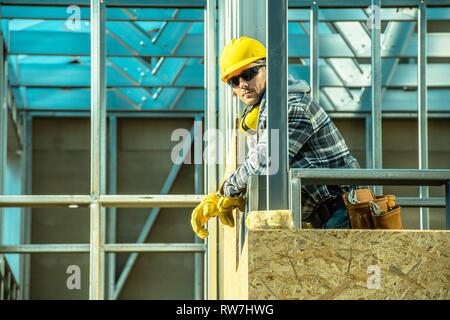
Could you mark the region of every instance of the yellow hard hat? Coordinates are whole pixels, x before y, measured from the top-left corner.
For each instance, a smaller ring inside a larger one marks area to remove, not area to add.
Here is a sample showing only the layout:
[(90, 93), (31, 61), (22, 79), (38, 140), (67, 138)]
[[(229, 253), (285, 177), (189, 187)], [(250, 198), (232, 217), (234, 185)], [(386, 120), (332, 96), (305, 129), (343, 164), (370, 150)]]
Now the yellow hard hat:
[(250, 63), (266, 57), (266, 49), (263, 44), (256, 40), (245, 36), (243, 36), (237, 39), (232, 39), (230, 43), (225, 46), (220, 56), (220, 61), (221, 81), (227, 82), (230, 74)]

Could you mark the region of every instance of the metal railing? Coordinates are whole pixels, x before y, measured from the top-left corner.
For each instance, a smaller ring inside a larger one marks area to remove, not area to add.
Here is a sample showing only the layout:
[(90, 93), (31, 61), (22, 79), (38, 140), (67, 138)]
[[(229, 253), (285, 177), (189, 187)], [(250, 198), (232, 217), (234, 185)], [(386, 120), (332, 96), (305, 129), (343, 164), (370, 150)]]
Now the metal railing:
[(294, 224), (296, 228), (301, 228), (302, 215), (301, 210), (301, 191), (302, 185), (385, 185), (408, 186), (445, 186), (445, 201), (441, 198), (398, 198), (399, 205), (414, 207), (446, 207), (446, 229), (450, 229), (450, 170), (388, 169), (290, 169), (290, 207), (293, 214)]

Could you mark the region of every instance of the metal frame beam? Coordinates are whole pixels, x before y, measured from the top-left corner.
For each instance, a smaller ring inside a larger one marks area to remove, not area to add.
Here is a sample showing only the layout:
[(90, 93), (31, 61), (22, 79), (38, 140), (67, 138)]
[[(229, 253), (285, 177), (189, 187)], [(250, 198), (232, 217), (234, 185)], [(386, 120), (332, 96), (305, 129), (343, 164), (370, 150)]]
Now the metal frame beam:
[[(33, 118), (29, 113), (25, 112), (22, 115), (24, 120), (23, 133), (23, 152), (21, 165), (23, 193), (26, 194), (32, 194), (32, 173), (33, 169), (32, 162), (32, 152), (33, 148), (32, 141)], [(24, 255), (21, 267), (21, 276), (22, 286), (21, 295), (22, 299), (28, 300), (30, 297), (30, 281), (31, 263), (29, 255)], [(22, 210), (22, 243), (26, 244), (31, 243), (32, 212), (31, 208), (26, 208)]]
[[(142, 0), (138, 1), (124, 0), (108, 0), (108, 7), (120, 6), (131, 7), (158, 7), (165, 8), (163, 7), (198, 8), (204, 8), (206, 5), (206, 0), (191, 0), (187, 1), (183, 0)], [(74, 2), (69, 0), (2, 0), (0, 3), (2, 4), (25, 5), (52, 6), (69, 6), (74, 4)], [(76, 4), (79, 6), (90, 6), (90, 0), (78, 0)]]
[[(108, 8), (107, 13), (107, 21), (168, 21), (191, 22), (202, 22), (203, 14), (201, 8), (188, 8), (184, 9), (164, 8), (146, 8), (132, 9), (115, 7), (117, 8)], [(49, 8), (49, 6), (34, 6), (34, 11), (27, 10), (27, 6), (7, 4), (3, 4), (2, 18), (6, 20), (19, 19), (26, 19), (67, 20), (69, 15), (66, 10), (68, 6), (53, 6)], [(80, 6), (80, 21), (89, 21), (89, 7)]]
[[(372, 0), (371, 3), (372, 7), (371, 24), (371, 54), (372, 52), (371, 61), (371, 97), (372, 113), (371, 117), (372, 123), (371, 127), (372, 131), (372, 168), (377, 169), (382, 168), (382, 128), (381, 83), (381, 26), (377, 24), (379, 23), (379, 10), (381, 7), (381, 0)], [(376, 194), (382, 194), (382, 186), (376, 186), (374, 190)]]
[(311, 7), (310, 12), (310, 84), (312, 89), (311, 96), (315, 101), (319, 102), (320, 87), (319, 68), (319, 8), (316, 1), (314, 1)]
[[(427, 114), (428, 110), (427, 101), (427, 32), (427, 7), (426, 3), (422, 1), (419, 5), (418, 20), (417, 24), (418, 26), (418, 68), (417, 70), (418, 78), (418, 155), (419, 169), (428, 169), (428, 121)], [(426, 208), (420, 208), (420, 225), (421, 229), (429, 229), (430, 225), (430, 221), (429, 210)], [(429, 188), (425, 186), (419, 187), (419, 194), (420, 198), (428, 198), (429, 194)]]
[[(207, 110), (206, 108), (207, 146), (207, 162), (205, 166), (206, 188), (207, 193), (216, 192), (218, 188), (217, 174), (217, 138), (215, 134), (217, 126), (217, 83), (216, 79), (217, 69), (216, 59), (217, 53), (216, 36), (217, 0), (208, 0), (206, 5), (205, 18), (205, 56), (206, 62), (205, 66), (206, 101)], [(208, 222), (208, 227), (209, 235), (206, 241), (208, 247), (205, 263), (206, 274), (208, 275), (206, 283), (206, 298), (212, 300), (217, 300), (219, 297), (218, 274), (218, 224), (217, 219), (213, 219)]]
[[(200, 112), (185, 113), (171, 112), (157, 112), (149, 111), (129, 112), (109, 110), (108, 113), (121, 118), (133, 118), (137, 117), (148, 118), (193, 118), (197, 115), (201, 115)], [(89, 112), (83, 111), (73, 111), (69, 110), (65, 111), (64, 110), (58, 111), (42, 111), (37, 110), (33, 111), (27, 111), (35, 117), (89, 117)], [(331, 118), (341, 119), (346, 118), (359, 118), (363, 119), (369, 116), (370, 118), (370, 113), (365, 110), (360, 111), (327, 111)], [(393, 119), (417, 119), (417, 112), (387, 112), (387, 111), (382, 114), (382, 118)], [(428, 118), (437, 119), (450, 118), (450, 112), (428, 112)]]
[(374, 184), (381, 183), (387, 185), (400, 185), (405, 186), (410, 185), (415, 186), (419, 185), (436, 186), (443, 186), (447, 180), (450, 180), (450, 170), (446, 170), (430, 169), (426, 170), (410, 169), (291, 169), (292, 177), (302, 179), (302, 184), (335, 184), (339, 185), (344, 184)]
[(289, 196), (288, 169), (289, 165), (288, 150), (288, 119), (287, 96), (288, 92), (287, 83), (288, 50), (287, 23), (287, 0), (267, 0), (266, 4), (267, 58), (267, 78), (266, 82), (267, 110), (267, 153), (266, 157), (267, 175), (267, 210), (288, 209), (289, 205)]
[(436, 208), (446, 208), (445, 197), (435, 197), (425, 198), (405, 197), (397, 197), (396, 202), (399, 206), (408, 207), (415, 207)]
[[(203, 120), (201, 116), (196, 116), (194, 124), (194, 135), (193, 139), (194, 143), (194, 194), (203, 194), (203, 182), (202, 165), (195, 160), (197, 160), (196, 155), (198, 155), (201, 160), (202, 154), (202, 148), (197, 150), (196, 146), (202, 146), (203, 129), (202, 122)], [(203, 254), (196, 253), (194, 256), (194, 296), (195, 300), (203, 300), (204, 296), (204, 286), (203, 282), (204, 276), (203, 269), (204, 271), (204, 263), (205, 259)], [(198, 237), (194, 234), (194, 242), (197, 244), (203, 244), (203, 241)], [(199, 143), (197, 144), (197, 140)]]
[[(204, 8), (207, 4), (207, 0), (192, 0), (188, 1), (182, 0), (140, 0), (139, 2), (127, 0), (108, 0), (108, 6), (145, 7), (175, 7)], [(334, 0), (316, 0), (321, 7), (328, 7), (332, 8), (341, 7), (362, 7), (366, 8), (371, 5), (371, 0), (343, 0), (338, 3)], [(0, 3), (5, 4), (37, 5), (41, 6), (45, 5), (62, 6), (66, 6), (73, 5), (73, 1), (67, 0), (2, 0)], [(383, 6), (390, 7), (408, 7), (417, 6), (420, 0), (383, 0)], [(309, 8), (314, 0), (289, 0), (289, 7), (296, 8)], [(427, 0), (428, 6), (445, 6), (450, 4), (450, 0)], [(81, 6), (89, 6), (89, 0), (80, 0), (76, 3)]]
[[(369, 7), (372, 3), (372, 0), (342, 0), (338, 2), (335, 0), (289, 0), (289, 8), (310, 8), (313, 2), (317, 2), (320, 7), (337, 8), (343, 8), (347, 7), (356, 8), (358, 7), (365, 8)], [(410, 7), (417, 6), (421, 0), (383, 0), (383, 7)], [(450, 4), (450, 0), (427, 0), (428, 6), (446, 6)]]
[[(8, 130), (7, 126), (8, 122), (7, 120), (8, 114), (6, 99), (7, 93), (6, 94), (7, 87), (6, 68), (6, 57), (4, 57), (4, 47), (3, 34), (0, 29), (0, 195), (3, 195), (4, 191), (6, 176), (7, 145), (7, 136)], [(0, 243), (2, 240), (2, 233), (3, 223), (2, 225), (3, 217), (3, 210), (0, 210)]]
[(105, 3), (101, 0), (91, 0), (91, 100), (91, 196), (94, 202), (90, 204), (91, 223), (90, 221), (90, 242), (91, 247), (90, 254), (90, 276), (89, 295), (90, 299), (104, 299), (105, 273), (105, 253), (103, 247), (105, 240), (105, 213), (99, 202), (100, 195), (105, 194), (106, 180), (106, 69), (105, 14), (106, 8)]
[(200, 195), (138, 195), (134, 196), (118, 195), (104, 195), (100, 197), (99, 201), (104, 207), (143, 208), (160, 207), (169, 208), (195, 207), (201, 200), (204, 196)]
[[(113, 115), (109, 115), (109, 126), (108, 143), (109, 147), (108, 166), (108, 194), (117, 194), (117, 116)], [(116, 280), (116, 254), (112, 252), (107, 256), (108, 260), (108, 299), (112, 301)], [(112, 207), (108, 209), (108, 214), (109, 220), (107, 224), (108, 232), (108, 243), (115, 243), (117, 240), (116, 234), (117, 230), (117, 208)]]
[(450, 199), (450, 179), (446, 181), (445, 186), (445, 196), (447, 200), (446, 203), (446, 227), (449, 231), (450, 229), (450, 201), (447, 199)]
[(89, 195), (9, 195), (5, 196), (0, 196), (0, 207), (27, 207), (40, 208), (44, 207), (48, 208), (55, 207), (72, 207), (72, 208), (93, 206), (96, 202), (106, 208), (112, 207), (119, 208), (145, 208), (160, 207), (168, 208), (193, 207), (200, 202), (204, 195), (102, 195), (96, 198)]
[[(102, 249), (106, 252), (184, 252), (204, 252), (206, 247), (202, 244), (171, 243), (149, 243), (147, 244), (105, 244)], [(23, 254), (30, 253), (90, 253), (90, 244), (34, 244), (30, 245), (5, 245), (7, 246), (0, 245), (0, 253), (19, 253)]]

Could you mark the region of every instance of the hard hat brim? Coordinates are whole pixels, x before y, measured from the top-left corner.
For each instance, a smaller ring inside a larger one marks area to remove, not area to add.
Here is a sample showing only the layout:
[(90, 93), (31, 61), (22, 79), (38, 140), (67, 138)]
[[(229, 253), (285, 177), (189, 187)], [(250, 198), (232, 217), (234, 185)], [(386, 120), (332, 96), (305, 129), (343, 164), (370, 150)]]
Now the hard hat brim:
[(265, 55), (260, 55), (262, 56), (256, 56), (248, 58), (234, 65), (230, 68), (225, 71), (223, 77), (222, 75), (221, 79), (223, 82), (227, 82), (231, 77), (229, 76), (232, 74), (236, 71), (249, 64), (253, 62), (266, 57)]

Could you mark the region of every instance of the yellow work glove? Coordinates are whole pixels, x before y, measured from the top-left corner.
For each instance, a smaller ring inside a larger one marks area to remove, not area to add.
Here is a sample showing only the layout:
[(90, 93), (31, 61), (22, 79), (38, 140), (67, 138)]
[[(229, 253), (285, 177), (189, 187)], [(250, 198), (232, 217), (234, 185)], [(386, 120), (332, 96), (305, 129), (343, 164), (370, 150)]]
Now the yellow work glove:
[(205, 239), (209, 233), (204, 227), (209, 219), (218, 215), (218, 209), (217, 205), (219, 200), (219, 196), (215, 193), (211, 193), (204, 198), (201, 202), (193, 211), (191, 217), (191, 223), (193, 230), (201, 239)]
[(233, 210), (238, 207), (241, 212), (244, 212), (245, 208), (245, 198), (241, 196), (234, 197), (220, 197), (217, 207), (218, 207), (218, 214), (220, 219), (222, 223), (231, 227), (234, 227), (235, 224), (233, 214)]

